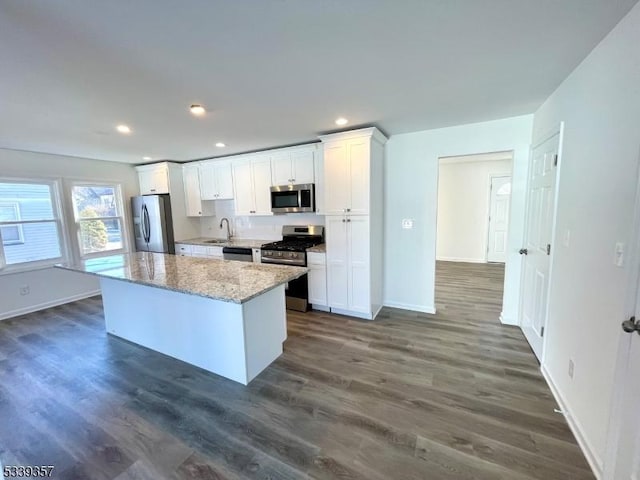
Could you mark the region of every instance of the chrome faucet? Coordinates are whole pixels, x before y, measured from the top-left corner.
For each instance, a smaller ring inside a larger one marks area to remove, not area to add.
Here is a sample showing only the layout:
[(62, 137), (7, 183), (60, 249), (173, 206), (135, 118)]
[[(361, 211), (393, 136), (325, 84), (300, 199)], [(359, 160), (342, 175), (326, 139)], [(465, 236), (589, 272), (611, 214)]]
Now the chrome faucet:
[(223, 222), (225, 222), (226, 220), (227, 232), (226, 240), (229, 241), (231, 238), (232, 237), (230, 229), (229, 222), (228, 218), (225, 217), (221, 219), (219, 226), (219, 228), (223, 229)]

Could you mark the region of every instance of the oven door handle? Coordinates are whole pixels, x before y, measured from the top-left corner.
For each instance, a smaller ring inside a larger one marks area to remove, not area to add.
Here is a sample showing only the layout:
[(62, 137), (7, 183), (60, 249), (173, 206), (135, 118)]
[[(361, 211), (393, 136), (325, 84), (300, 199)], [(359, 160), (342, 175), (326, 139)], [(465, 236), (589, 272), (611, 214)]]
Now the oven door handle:
[(262, 263), (290, 265), (295, 266), (306, 267), (306, 264), (301, 264), (297, 261), (295, 260), (283, 259), (274, 259), (262, 257), (261, 260)]

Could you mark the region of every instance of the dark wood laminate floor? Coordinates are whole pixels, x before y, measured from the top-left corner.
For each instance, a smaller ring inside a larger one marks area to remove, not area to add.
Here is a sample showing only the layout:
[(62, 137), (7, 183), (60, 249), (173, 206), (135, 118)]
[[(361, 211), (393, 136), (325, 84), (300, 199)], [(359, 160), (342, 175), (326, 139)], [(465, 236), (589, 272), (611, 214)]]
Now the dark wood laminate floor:
[(283, 356), (246, 387), (105, 334), (99, 297), (0, 322), (0, 458), (5, 465), (55, 464), (54, 479), (291, 479), (314, 478), (395, 479), (574, 479), (593, 478), (563, 418), (553, 412), (554, 401), (539, 372), (538, 366), (519, 329), (499, 326), (503, 269), (499, 265), (437, 264), (437, 315), (426, 315), (386, 308), (374, 323), (319, 313), (289, 313), (289, 335)]

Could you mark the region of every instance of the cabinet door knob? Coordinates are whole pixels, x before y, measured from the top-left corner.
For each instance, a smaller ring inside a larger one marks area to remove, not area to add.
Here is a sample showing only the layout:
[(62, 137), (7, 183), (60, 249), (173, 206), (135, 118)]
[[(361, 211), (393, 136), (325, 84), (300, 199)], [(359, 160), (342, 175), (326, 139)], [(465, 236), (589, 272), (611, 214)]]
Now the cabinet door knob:
[(347, 208), (346, 211), (349, 212), (352, 210), (349, 208)]
[(347, 222), (351, 222), (351, 219), (347, 219)]
[(345, 222), (347, 221), (344, 219), (342, 219), (343, 224)]

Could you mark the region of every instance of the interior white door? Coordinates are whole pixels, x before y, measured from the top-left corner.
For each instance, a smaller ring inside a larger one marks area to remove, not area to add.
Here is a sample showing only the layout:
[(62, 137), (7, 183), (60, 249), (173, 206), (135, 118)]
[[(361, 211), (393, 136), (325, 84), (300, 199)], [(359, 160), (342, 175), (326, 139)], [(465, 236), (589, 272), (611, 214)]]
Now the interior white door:
[(509, 211), (511, 192), (511, 176), (491, 177), (488, 238), (487, 257), (487, 262), (499, 262), (503, 263), (506, 261)]
[[(625, 480), (640, 480), (640, 415), (638, 415), (638, 402), (640, 398), (640, 335), (634, 332), (626, 334), (630, 337), (622, 341), (622, 348), (627, 348), (629, 352), (626, 365), (626, 373), (620, 376), (622, 380), (622, 390), (620, 427), (615, 472), (611, 478)], [(636, 306), (635, 318), (640, 320), (640, 298)]]
[[(635, 269), (631, 282), (629, 301), (634, 317), (623, 323), (620, 333), (620, 339), (615, 379), (614, 402), (614, 412), (612, 416), (603, 478), (619, 480), (640, 480), (640, 415), (638, 415), (638, 403), (640, 399), (640, 333), (640, 275), (638, 260), (636, 256)], [(636, 203), (636, 217), (640, 204), (640, 197)]]
[(555, 188), (559, 142), (559, 133), (534, 148), (530, 161), (526, 227), (524, 248), (519, 252), (524, 255), (522, 287), (520, 298), (521, 328), (538, 359), (542, 359), (543, 339), (547, 313), (551, 242), (554, 218)]

